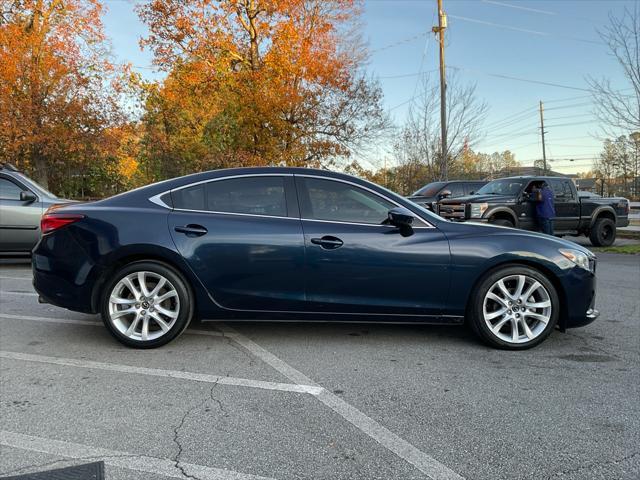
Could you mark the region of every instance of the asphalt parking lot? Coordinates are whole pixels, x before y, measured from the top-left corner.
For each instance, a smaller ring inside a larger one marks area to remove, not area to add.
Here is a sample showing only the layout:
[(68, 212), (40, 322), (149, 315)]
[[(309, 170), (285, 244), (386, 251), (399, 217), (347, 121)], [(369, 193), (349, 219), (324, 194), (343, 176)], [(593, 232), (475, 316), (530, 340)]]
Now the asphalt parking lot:
[(112, 339), (96, 318), (37, 303), (27, 264), (9, 261), (0, 266), (1, 477), (98, 460), (106, 462), (106, 479), (361, 479), (640, 479), (640, 256), (600, 254), (598, 269), (600, 320), (586, 328), (554, 333), (541, 347), (523, 352), (505, 352), (485, 348), (464, 328), (400, 325), (301, 323), (206, 323), (194, 325), (180, 339), (158, 350), (140, 351), (125, 348)]

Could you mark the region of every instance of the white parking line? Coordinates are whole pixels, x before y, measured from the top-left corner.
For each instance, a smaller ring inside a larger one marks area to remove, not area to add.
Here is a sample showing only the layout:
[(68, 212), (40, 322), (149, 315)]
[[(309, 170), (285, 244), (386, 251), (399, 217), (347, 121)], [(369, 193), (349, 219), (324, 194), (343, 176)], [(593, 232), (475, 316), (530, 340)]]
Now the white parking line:
[[(184, 475), (173, 460), (166, 458), (160, 458), (95, 447), (69, 442), (28, 435), (7, 431), (0, 431), (0, 445), (30, 451), (34, 451), (66, 458), (97, 461), (101, 461), (110, 466), (171, 477), (185, 479)], [(268, 477), (246, 474), (230, 470), (209, 467), (180, 461), (180, 466), (189, 476), (204, 480), (274, 480)]]
[(228, 385), (261, 389), (318, 395), (323, 391), (322, 387), (317, 386), (272, 382), (207, 374), (191, 372), (138, 367), (127, 365), (75, 359), (6, 351), (0, 351), (0, 358), (49, 364), (91, 369), (97, 369), (124, 373), (171, 378), (223, 385)]
[(33, 292), (10, 291), (0, 291), (0, 296), (9, 294), (10, 295), (32, 296), (37, 297), (38, 295), (37, 293)]
[(31, 281), (33, 277), (29, 276), (30, 277), (14, 276), (10, 276), (0, 275), (0, 279), (22, 280), (27, 280)]
[(227, 325), (219, 324), (219, 328), (239, 344), (289, 379), (295, 382), (322, 388), (322, 392), (315, 397), (350, 423), (396, 455), (409, 463), (433, 480), (463, 480), (463, 477), (409, 443), (331, 392), (323, 388), (301, 372)]

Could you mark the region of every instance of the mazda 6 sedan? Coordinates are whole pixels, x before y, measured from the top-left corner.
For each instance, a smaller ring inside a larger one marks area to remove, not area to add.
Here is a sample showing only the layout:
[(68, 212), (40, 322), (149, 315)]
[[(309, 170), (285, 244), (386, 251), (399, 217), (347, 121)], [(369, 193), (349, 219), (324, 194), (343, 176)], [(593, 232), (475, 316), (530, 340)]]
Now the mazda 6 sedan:
[(42, 237), (32, 253), (34, 285), (42, 301), (81, 312), (100, 313), (109, 332), (124, 345), (141, 348), (159, 347), (181, 335), (193, 317), (205, 319), (297, 320), (415, 322), (438, 324), (469, 324), (483, 341), (497, 348), (524, 349), (539, 344), (555, 330), (586, 325), (599, 315), (594, 308), (596, 259), (588, 249), (558, 238), (504, 227), (446, 221), (416, 204), (375, 184), (340, 173), (298, 168), (249, 168), (211, 171), (157, 183), (93, 203), (71, 204), (48, 211), (41, 220)]

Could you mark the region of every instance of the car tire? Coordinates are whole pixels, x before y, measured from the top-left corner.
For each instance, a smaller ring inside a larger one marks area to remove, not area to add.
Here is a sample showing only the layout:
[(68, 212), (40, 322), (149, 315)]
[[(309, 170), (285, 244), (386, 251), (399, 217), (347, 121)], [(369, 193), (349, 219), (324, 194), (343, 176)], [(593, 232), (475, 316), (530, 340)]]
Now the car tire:
[(539, 271), (523, 265), (511, 265), (501, 267), (487, 274), (474, 290), (468, 308), (469, 322), (477, 335), (487, 344), (496, 348), (511, 350), (521, 350), (533, 347), (544, 341), (554, 329), (559, 317), (560, 306), (558, 294), (551, 281)]
[(596, 220), (589, 233), (589, 237), (592, 245), (599, 247), (611, 246), (614, 242), (616, 238), (616, 226), (614, 221), (609, 218), (601, 217)]
[(138, 261), (129, 264), (116, 271), (105, 284), (100, 306), (100, 310), (103, 321), (110, 333), (120, 342), (129, 347), (145, 349), (159, 347), (168, 343), (182, 334), (189, 324), (194, 314), (194, 302), (192, 292), (183, 276), (169, 265), (156, 261)]
[(507, 219), (492, 219), (491, 218), (490, 223), (494, 225), (508, 227), (513, 228), (515, 227), (514, 223)]

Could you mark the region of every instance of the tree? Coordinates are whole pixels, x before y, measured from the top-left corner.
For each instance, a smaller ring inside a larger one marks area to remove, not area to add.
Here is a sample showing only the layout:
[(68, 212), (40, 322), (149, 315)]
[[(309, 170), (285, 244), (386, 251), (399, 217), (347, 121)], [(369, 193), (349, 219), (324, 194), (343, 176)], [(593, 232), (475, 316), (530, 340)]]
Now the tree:
[(86, 166), (104, 151), (109, 140), (103, 131), (115, 123), (119, 113), (115, 83), (109, 83), (115, 71), (108, 59), (108, 50), (100, 18), (102, 7), (98, 0), (0, 0), (0, 157), (28, 171), (44, 186), (50, 184), (59, 192), (68, 170)]
[(447, 138), (447, 152), (441, 152), (439, 102), (439, 85), (428, 76), (423, 77), (418, 102), (410, 108), (407, 121), (394, 145), (394, 152), (397, 164), (406, 166), (407, 180), (405, 184), (406, 190), (412, 190), (416, 186), (430, 181), (443, 179), (444, 161), (448, 162), (453, 174), (457, 161), (465, 150), (480, 137), (480, 126), (487, 114), (487, 105), (477, 98), (475, 84), (464, 85), (460, 83), (456, 75), (450, 75), (447, 84)]
[(231, 165), (291, 165), (322, 166), (337, 157), (347, 157), (373, 143), (388, 126), (388, 118), (381, 107), (381, 87), (364, 73), (366, 49), (353, 30), (360, 13), (360, 2), (353, 0), (196, 0), (189, 2), (178, 0), (154, 0), (138, 7), (139, 14), (149, 27), (150, 35), (141, 43), (153, 50), (155, 63), (168, 72), (167, 80), (157, 85), (147, 87), (145, 123), (147, 128), (146, 145), (152, 149), (145, 154), (148, 162), (159, 159), (168, 166), (156, 165), (152, 167), (161, 176), (200, 169)]
[(625, 7), (622, 16), (609, 15), (609, 25), (599, 32), (602, 39), (608, 46), (611, 54), (617, 61), (621, 68), (630, 88), (620, 90), (614, 87), (609, 79), (589, 79), (596, 106), (596, 114), (605, 127), (609, 134), (627, 133), (640, 130), (640, 12), (637, 3), (632, 10)]

